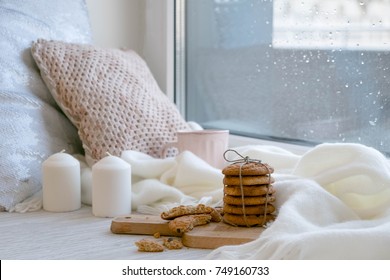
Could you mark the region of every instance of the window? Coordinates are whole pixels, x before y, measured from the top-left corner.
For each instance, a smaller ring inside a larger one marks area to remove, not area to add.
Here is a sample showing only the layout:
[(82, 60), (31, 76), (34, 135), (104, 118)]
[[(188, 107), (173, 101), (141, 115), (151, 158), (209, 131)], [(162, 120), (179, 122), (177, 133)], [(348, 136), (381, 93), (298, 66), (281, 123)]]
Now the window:
[(207, 128), (219, 128), (228, 129), (234, 134), (274, 140), (312, 144), (326, 142), (355, 142), (374, 147), (383, 152), (390, 154), (390, 16), (390, 0), (234, 0), (176, 0), (176, 73), (178, 102), (188, 120), (196, 121)]

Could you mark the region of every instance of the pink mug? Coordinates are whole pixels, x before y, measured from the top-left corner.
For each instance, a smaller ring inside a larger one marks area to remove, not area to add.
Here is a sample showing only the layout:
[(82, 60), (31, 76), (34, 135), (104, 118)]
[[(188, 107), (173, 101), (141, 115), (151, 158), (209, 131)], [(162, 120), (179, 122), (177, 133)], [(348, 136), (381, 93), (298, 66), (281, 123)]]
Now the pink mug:
[(228, 149), (229, 130), (207, 130), (185, 131), (181, 131), (177, 132), (177, 142), (167, 143), (164, 147), (162, 151), (162, 158), (165, 158), (167, 156), (167, 152), (169, 148), (178, 148), (179, 153), (185, 151), (189, 151), (196, 155), (214, 167), (221, 169), (227, 164), (223, 156), (224, 152)]

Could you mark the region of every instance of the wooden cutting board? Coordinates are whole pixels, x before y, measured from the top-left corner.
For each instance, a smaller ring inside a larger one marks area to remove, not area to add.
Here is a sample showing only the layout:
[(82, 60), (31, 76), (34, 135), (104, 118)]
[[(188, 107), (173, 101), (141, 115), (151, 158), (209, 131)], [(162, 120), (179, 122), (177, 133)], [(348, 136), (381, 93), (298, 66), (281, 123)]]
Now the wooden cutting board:
[[(226, 245), (238, 245), (252, 241), (258, 237), (264, 231), (264, 227), (237, 227), (221, 222), (219, 223), (210, 223), (206, 225), (199, 226), (181, 236), (183, 245), (187, 247), (193, 248), (214, 249)], [(171, 231), (168, 226), (168, 221), (162, 219), (158, 216), (146, 215), (131, 215), (126, 217), (119, 217), (112, 220), (111, 225), (111, 231), (116, 234), (152, 235), (158, 232), (163, 236), (178, 236), (175, 232)]]

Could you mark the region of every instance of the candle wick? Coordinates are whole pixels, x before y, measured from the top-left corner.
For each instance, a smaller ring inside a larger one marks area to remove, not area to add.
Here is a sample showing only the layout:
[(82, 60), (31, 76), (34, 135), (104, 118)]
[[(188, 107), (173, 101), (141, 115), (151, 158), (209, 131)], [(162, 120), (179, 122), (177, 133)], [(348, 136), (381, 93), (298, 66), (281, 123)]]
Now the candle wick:
[(63, 151), (62, 149), (60, 153), (64, 153), (66, 150), (64, 148)]
[(105, 153), (109, 156), (113, 156), (108, 152)]

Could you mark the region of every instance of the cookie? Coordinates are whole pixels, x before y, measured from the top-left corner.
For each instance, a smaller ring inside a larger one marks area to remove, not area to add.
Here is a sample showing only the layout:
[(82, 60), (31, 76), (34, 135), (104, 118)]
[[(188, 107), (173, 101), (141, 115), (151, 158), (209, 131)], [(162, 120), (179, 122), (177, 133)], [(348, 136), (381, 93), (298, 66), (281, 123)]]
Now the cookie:
[(225, 213), (223, 218), (224, 222), (232, 225), (239, 226), (262, 226), (266, 224), (267, 222), (275, 220), (275, 215), (270, 214), (265, 216), (263, 215), (245, 215), (247, 216), (241, 215), (237, 215), (226, 213)]
[(174, 250), (183, 248), (183, 245), (180, 239), (176, 239), (171, 237), (164, 239), (163, 244), (166, 248), (170, 250)]
[(239, 176), (225, 176), (223, 180), (224, 185), (241, 185), (241, 183), (246, 186), (257, 185), (261, 185), (270, 184), (274, 183), (275, 179), (271, 176), (265, 175), (260, 175), (258, 176), (241, 176), (241, 181)]
[(161, 252), (164, 250), (164, 246), (156, 241), (149, 239), (143, 239), (136, 242), (135, 243), (138, 248), (138, 251), (145, 252)]
[[(276, 209), (274, 205), (270, 203), (269, 203), (266, 208), (265, 204), (261, 205), (245, 206), (245, 214), (248, 215), (255, 215), (268, 214), (273, 213)], [(224, 203), (224, 213), (240, 215), (244, 215), (244, 210), (242, 206), (232, 205)]]
[(236, 163), (226, 166), (222, 171), (223, 174), (229, 176), (239, 176), (240, 172), (240, 166), (241, 168), (241, 175), (244, 176), (265, 175), (273, 173), (274, 171), (273, 167), (269, 166), (268, 164), (256, 162), (249, 162), (247, 163)]
[(187, 232), (191, 230), (196, 226), (202, 225), (210, 223), (212, 218), (210, 214), (198, 214), (196, 215), (191, 215), (181, 216), (176, 218), (168, 223), (168, 225), (171, 231), (181, 234)]
[(270, 185), (263, 185), (243, 186), (241, 191), (241, 186), (233, 186), (227, 185), (225, 186), (224, 187), (224, 193), (228, 195), (236, 196), (240, 196), (242, 195), (242, 191), (243, 189), (243, 195), (246, 196), (261, 196), (267, 194), (271, 194), (275, 193), (275, 189)]
[(270, 203), (275, 201), (275, 196), (271, 194), (271, 195), (260, 196), (246, 197), (242, 198), (241, 196), (238, 196), (224, 195), (223, 199), (224, 203), (232, 205), (246, 205), (244, 206), (253, 205), (261, 205), (267, 203), (265, 202)]
[(197, 204), (199, 205), (182, 205), (175, 207), (174, 207), (168, 211), (162, 212), (161, 214), (161, 218), (167, 220), (171, 220), (181, 216), (200, 214), (210, 214), (213, 222), (219, 222), (223, 219), (222, 218), (220, 214), (215, 208), (201, 204)]

